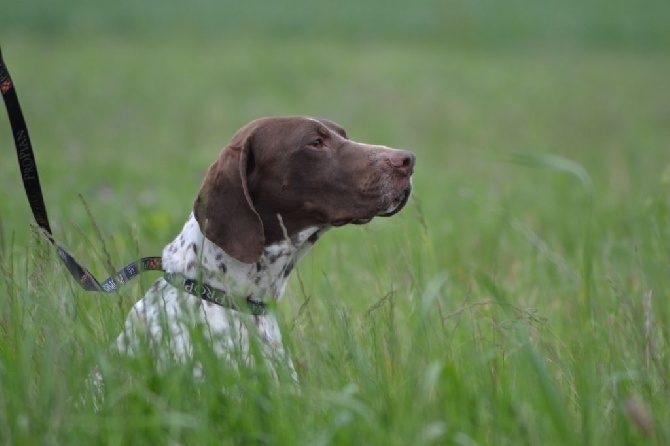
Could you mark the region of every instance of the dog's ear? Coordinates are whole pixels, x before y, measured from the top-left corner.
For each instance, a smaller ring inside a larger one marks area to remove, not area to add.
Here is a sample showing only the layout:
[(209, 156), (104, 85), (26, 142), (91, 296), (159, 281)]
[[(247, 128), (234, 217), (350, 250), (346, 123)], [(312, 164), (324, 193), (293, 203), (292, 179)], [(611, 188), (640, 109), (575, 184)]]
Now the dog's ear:
[(252, 143), (253, 129), (242, 129), (222, 151), (217, 159), (209, 168), (194, 204), (194, 215), (207, 239), (214, 243), (235, 259), (244, 263), (254, 263), (261, 257), (265, 241), (263, 223), (251, 199), (247, 177), (247, 172), (253, 162)]

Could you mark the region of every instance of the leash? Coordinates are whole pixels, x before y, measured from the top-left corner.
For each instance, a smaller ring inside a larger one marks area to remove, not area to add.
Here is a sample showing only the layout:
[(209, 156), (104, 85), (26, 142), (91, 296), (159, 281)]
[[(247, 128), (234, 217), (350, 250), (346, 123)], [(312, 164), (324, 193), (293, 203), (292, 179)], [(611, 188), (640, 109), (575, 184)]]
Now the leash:
[[(70, 273), (84, 290), (110, 293), (117, 292), (119, 288), (140, 274), (147, 271), (163, 271), (161, 257), (143, 257), (128, 264), (101, 282), (96, 279), (94, 275), (55, 241), (49, 222), (40, 183), (34, 154), (26, 123), (21, 110), (16, 91), (4, 60), (0, 49), (0, 88), (11, 126), (22, 180), (29, 204), (35, 220), (48, 240), (55, 248), (60, 258)], [(216, 289), (198, 281), (186, 278), (180, 274), (172, 273), (165, 273), (164, 278), (168, 283), (202, 299), (227, 308), (242, 311), (241, 306), (236, 305), (235, 300), (222, 290)], [(264, 303), (254, 300), (249, 295), (246, 299), (247, 311), (255, 316), (265, 314), (266, 308)]]
[(100, 291), (108, 293), (116, 292), (119, 287), (127, 283), (142, 272), (155, 270), (162, 271), (162, 257), (145, 257), (132, 262), (101, 282), (97, 280), (91, 272), (83, 266), (54, 240), (48, 218), (38, 174), (35, 158), (26, 123), (24, 119), (15, 89), (0, 49), (0, 88), (7, 111), (14, 139), (23, 185), (35, 220), (51, 244), (55, 247), (60, 258), (70, 273), (85, 291)]

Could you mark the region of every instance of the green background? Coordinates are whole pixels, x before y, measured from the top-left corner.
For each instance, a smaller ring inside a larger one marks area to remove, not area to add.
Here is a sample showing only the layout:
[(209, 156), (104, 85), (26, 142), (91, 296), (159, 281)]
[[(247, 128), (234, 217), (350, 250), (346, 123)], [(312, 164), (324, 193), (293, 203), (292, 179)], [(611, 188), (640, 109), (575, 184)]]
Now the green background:
[[(197, 354), (206, 371), (205, 382), (193, 381), (187, 364), (157, 375), (148, 357), (132, 361), (114, 356), (108, 347), (120, 331), (127, 312), (155, 277), (150, 273), (115, 297), (80, 292), (29, 225), (31, 215), (21, 187), (8, 121), (0, 118), (0, 391), (0, 441), (6, 444), (260, 443), (285, 444), (666, 444), (670, 438), (669, 379), (670, 189), (670, 1), (366, 1), (314, 2), (20, 1), (0, 5), (0, 42), (31, 132), (49, 213), (57, 238), (100, 277), (141, 255), (157, 255), (180, 231), (207, 167), (239, 126), (260, 116), (292, 114), (326, 117), (344, 126), (352, 139), (413, 150), (417, 155), (414, 197), (397, 217), (330, 231), (300, 265), (278, 309), (301, 382), (301, 391), (272, 383), (256, 368), (237, 375), (205, 350)], [(97, 413), (78, 401), (88, 373), (97, 363), (105, 376), (107, 397)]]

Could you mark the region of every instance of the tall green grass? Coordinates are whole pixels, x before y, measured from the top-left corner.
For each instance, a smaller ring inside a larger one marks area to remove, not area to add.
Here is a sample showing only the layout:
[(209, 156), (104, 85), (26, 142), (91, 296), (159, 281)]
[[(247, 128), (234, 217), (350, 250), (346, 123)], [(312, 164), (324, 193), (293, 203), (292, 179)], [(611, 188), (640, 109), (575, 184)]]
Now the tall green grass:
[[(301, 382), (299, 390), (289, 383), (273, 384), (261, 367), (234, 372), (199, 342), (195, 360), (203, 364), (205, 380), (194, 380), (188, 363), (157, 374), (151, 357), (123, 358), (109, 350), (131, 307), (157, 276), (149, 273), (114, 297), (84, 293), (69, 279), (47, 243), (28, 227), (31, 217), (22, 192), (7, 121), (0, 120), (0, 442), (4, 444), (560, 444), (667, 444), (670, 438), (669, 382), (670, 194), (670, 97), (665, 2), (651, 2), (643, 8), (622, 3), (514, 2), (489, 8), (486, 2), (427, 3), (408, 12), (371, 3), (344, 5), (328, 14), (298, 2), (289, 8), (194, 3), (182, 17), (178, 4), (137, 6), (120, 2), (98, 7), (70, 2), (36, 8), (30, 0), (2, 10), (0, 44), (15, 81), (33, 139), (49, 211), (58, 239), (101, 277), (110, 272), (103, 242), (115, 267), (140, 256), (156, 254), (181, 230), (206, 168), (237, 128), (255, 117), (277, 114), (307, 114), (335, 119), (356, 139), (412, 149), (418, 154), (414, 198), (398, 216), (329, 232), (300, 264), (277, 311)], [(104, 376), (106, 398), (97, 411), (92, 410), (85, 381), (96, 366)]]

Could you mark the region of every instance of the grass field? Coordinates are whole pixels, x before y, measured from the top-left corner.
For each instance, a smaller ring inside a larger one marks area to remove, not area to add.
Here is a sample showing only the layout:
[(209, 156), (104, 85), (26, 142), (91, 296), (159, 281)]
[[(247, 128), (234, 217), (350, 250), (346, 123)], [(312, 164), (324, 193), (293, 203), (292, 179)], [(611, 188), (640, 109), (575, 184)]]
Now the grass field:
[[(132, 305), (158, 275), (149, 273), (116, 296), (88, 294), (79, 290), (46, 244), (30, 230), (31, 215), (21, 187), (8, 121), (0, 117), (0, 442), (4, 444), (444, 444), (617, 445), (670, 443), (670, 31), (668, 2), (568, 1), (527, 2), (425, 1), (391, 9), (379, 0), (318, 6), (301, 0), (266, 5), (257, 1), (229, 5), (199, 0), (188, 4), (120, 1), (101, 4), (71, 0), (46, 4), (28, 0), (1, 9), (0, 42), (30, 127), (50, 216), (57, 238), (100, 277), (140, 256), (155, 255), (180, 231), (207, 167), (237, 128), (260, 115), (295, 114), (329, 117), (343, 125), (353, 139), (411, 149), (418, 155), (414, 197), (398, 217), (331, 231), (302, 262), (278, 308), (302, 388), (270, 384), (260, 369), (235, 375), (205, 350), (197, 353), (208, 379), (194, 383), (187, 363), (156, 375), (147, 357), (131, 362), (108, 351)], [(98, 363), (105, 377), (107, 397), (98, 414), (78, 403), (88, 372)]]

